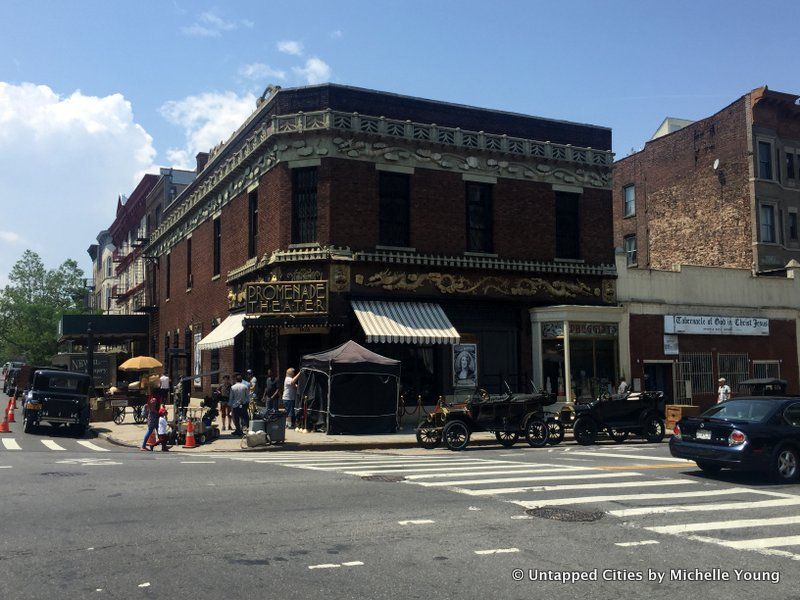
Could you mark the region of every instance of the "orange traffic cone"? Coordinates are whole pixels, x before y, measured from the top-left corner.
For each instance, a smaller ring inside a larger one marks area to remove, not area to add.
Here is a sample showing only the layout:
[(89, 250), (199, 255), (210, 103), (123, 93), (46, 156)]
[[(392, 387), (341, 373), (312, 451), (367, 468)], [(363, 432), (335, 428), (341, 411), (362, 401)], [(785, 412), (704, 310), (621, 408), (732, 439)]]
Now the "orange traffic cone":
[(4, 413), (2, 422), (0, 422), (0, 433), (11, 433), (10, 428), (8, 423), (7, 414), (8, 413)]
[(146, 445), (150, 446), (152, 450), (158, 443), (155, 433), (155, 430), (153, 430), (150, 435), (146, 443)]
[(186, 437), (185, 442), (183, 446), (185, 448), (194, 448), (199, 447), (195, 439), (193, 422), (191, 419), (187, 421), (187, 426)]
[(8, 406), (7, 409), (8, 421), (9, 423), (13, 423), (15, 422), (14, 411), (13, 400), (9, 400)]

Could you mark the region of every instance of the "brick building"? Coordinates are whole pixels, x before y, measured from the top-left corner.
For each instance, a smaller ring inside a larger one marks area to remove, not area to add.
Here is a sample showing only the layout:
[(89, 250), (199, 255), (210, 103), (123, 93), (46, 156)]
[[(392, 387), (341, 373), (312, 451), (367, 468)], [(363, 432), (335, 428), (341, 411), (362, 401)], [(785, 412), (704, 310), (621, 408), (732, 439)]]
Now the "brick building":
[[(498, 391), (504, 378), (521, 389), (530, 378), (561, 393), (603, 386), (618, 376), (618, 310), (615, 305), (611, 201), (611, 131), (603, 128), (328, 84), (273, 91), (225, 144), (198, 158), (198, 174), (150, 237), (147, 254), (157, 261), (158, 356), (184, 349), (192, 359), (191, 371), (241, 371), (251, 367), (262, 376), (268, 365), (279, 371), (299, 364), (301, 356), (354, 339), (380, 353), (402, 360), (404, 391), (430, 403), (467, 383)], [(569, 337), (576, 337), (575, 378), (569, 370)], [(196, 394), (209, 393), (214, 377), (197, 381)]]
[(695, 122), (668, 118), (641, 150), (614, 163), (613, 205), (615, 246), (622, 252), (618, 259), (619, 295), (630, 354), (620, 358), (628, 366), (635, 386), (664, 389), (671, 401), (705, 406), (715, 400), (718, 377), (723, 376), (735, 387), (739, 380), (760, 376), (783, 377), (792, 391), (798, 391), (798, 292), (795, 276), (800, 256), (796, 216), (800, 205), (800, 109), (796, 96), (761, 87), (746, 94), (710, 117)]

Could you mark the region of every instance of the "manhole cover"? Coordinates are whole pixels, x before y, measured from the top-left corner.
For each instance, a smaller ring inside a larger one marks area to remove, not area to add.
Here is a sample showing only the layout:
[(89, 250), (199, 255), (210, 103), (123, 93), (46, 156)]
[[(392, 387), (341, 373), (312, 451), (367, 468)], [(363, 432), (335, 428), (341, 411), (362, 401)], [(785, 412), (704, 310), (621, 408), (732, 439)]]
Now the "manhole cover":
[(65, 477), (69, 477), (80, 476), (85, 475), (85, 473), (77, 472), (59, 472), (45, 472), (41, 473), (42, 476)]
[(603, 517), (604, 513), (601, 511), (590, 511), (574, 510), (544, 506), (538, 508), (526, 510), (526, 514), (536, 517), (565, 522), (591, 522), (596, 521)]
[(362, 476), (361, 479), (367, 481), (392, 482), (400, 482), (405, 480), (405, 477), (401, 476), (391, 475), (371, 475), (367, 476)]

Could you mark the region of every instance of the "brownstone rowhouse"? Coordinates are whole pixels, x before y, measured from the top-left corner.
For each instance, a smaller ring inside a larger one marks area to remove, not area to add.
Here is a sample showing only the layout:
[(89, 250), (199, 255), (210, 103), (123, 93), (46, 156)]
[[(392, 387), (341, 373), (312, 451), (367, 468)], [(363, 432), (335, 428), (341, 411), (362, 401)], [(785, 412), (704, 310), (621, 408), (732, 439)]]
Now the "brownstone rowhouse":
[[(278, 372), (299, 365), (301, 357), (353, 339), (380, 353), (401, 359), (403, 392), (428, 404), (467, 385), (499, 392), (505, 379), (514, 389), (528, 389), (531, 379), (543, 386), (540, 321), (532, 327), (531, 309), (580, 307), (598, 315), (615, 304), (611, 202), (611, 131), (603, 128), (328, 84), (277, 91), (267, 98), (222, 147), (214, 148), (195, 179), (170, 207), (146, 249), (158, 264), (159, 350), (178, 347), (194, 358), (186, 368), (230, 372), (251, 368), (262, 378), (269, 366)], [(589, 372), (595, 386), (606, 386), (618, 375), (616, 354), (602, 374)], [(212, 379), (208, 377), (194, 393), (209, 393)], [(607, 330), (616, 353), (616, 329)]]

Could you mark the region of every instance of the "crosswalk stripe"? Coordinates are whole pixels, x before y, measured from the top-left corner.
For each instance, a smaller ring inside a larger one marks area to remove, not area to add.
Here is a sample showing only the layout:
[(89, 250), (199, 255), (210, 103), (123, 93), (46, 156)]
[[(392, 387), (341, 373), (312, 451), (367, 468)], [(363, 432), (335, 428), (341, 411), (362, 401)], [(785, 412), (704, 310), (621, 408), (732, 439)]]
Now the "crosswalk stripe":
[(63, 451), (66, 449), (61, 446), (53, 440), (44, 439), (40, 442), (49, 449), (57, 451)]
[(470, 489), (458, 490), (463, 493), (476, 496), (489, 496), (503, 494), (511, 494), (531, 492), (543, 492), (576, 490), (616, 488), (651, 487), (656, 487), (678, 485), (693, 485), (699, 483), (694, 481), (683, 479), (676, 479), (672, 480), (650, 480), (621, 482), (553, 485), (545, 485), (518, 487), (485, 489), (469, 490)]
[[(800, 497), (790, 497), (786, 498), (762, 501), (723, 503), (713, 503), (694, 505), (675, 505), (644, 507), (609, 511), (608, 514), (619, 517), (626, 517), (659, 514), (724, 510), (747, 510), (759, 508), (769, 508), (800, 505)], [(750, 493), (760, 494), (762, 492), (750, 489)]]
[(515, 500), (508, 501), (526, 508), (534, 508), (545, 506), (565, 505), (591, 503), (608, 502), (628, 500), (653, 500), (664, 499), (730, 495), (748, 493), (752, 490), (745, 488), (730, 488), (718, 490), (707, 490), (684, 492), (656, 493), (608, 495), (545, 499), (535, 501)]
[[(441, 468), (448, 465), (465, 466), (469, 465), (474, 466), (492, 464), (481, 461), (469, 460), (460, 460), (462, 461), (445, 463), (437, 462), (391, 462), (369, 463), (356, 463), (328, 465), (308, 464), (298, 465), (294, 463), (290, 466), (314, 470), (326, 470), (333, 471), (347, 468), (356, 469), (360, 467), (366, 469), (374, 467), (381, 468), (385, 468), (394, 467), (399, 468), (406, 467), (410, 468), (419, 467), (434, 467)], [(495, 463), (496, 466), (504, 466), (509, 463)]]
[(566, 470), (572, 472), (581, 471), (590, 471), (593, 469), (582, 467), (565, 467), (558, 469), (547, 467), (549, 468), (526, 468), (497, 470), (497, 469), (486, 471), (485, 469), (462, 472), (450, 468), (446, 471), (438, 470), (436, 472), (407, 475), (406, 479), (416, 480), (417, 479), (440, 478), (450, 478), (468, 476), (497, 475), (510, 474), (551, 473), (562, 473)]
[(684, 461), (688, 464), (695, 462), (690, 460), (671, 457), (659, 457), (640, 455), (626, 455), (617, 453), (601, 452), (583, 452), (579, 451), (577, 452), (572, 452), (571, 455), (591, 456), (619, 458), (633, 460), (646, 460), (664, 462), (672, 462), (672, 463)]
[(690, 533), (703, 531), (724, 530), (753, 527), (764, 527), (771, 526), (800, 524), (800, 516), (791, 516), (789, 517), (783, 517), (737, 520), (719, 521), (695, 523), (688, 523), (665, 526), (644, 527), (644, 529), (657, 533), (670, 534)]
[(782, 537), (777, 537), (730, 541), (726, 540), (720, 540), (714, 543), (730, 548), (739, 549), (762, 549), (800, 545), (800, 536), (784, 536)]
[(21, 450), (21, 448), (14, 438), (2, 438), (2, 442), (7, 450)]
[(531, 471), (535, 472), (564, 471), (574, 471), (593, 470), (586, 467), (567, 466), (559, 467), (546, 467), (530, 466), (522, 464), (516, 465), (493, 465), (472, 464), (468, 465), (458, 465), (453, 467), (445, 465), (424, 465), (420, 467), (414, 466), (394, 468), (370, 469), (372, 468), (344, 471), (349, 474), (358, 475), (400, 472), (417, 472), (423, 474), (437, 474), (457, 476), (467, 475), (473, 473), (478, 475), (485, 474), (510, 474)]
[(99, 451), (106, 452), (109, 450), (103, 447), (93, 444), (92, 442), (83, 440), (77, 440), (77, 443), (89, 449), (95, 451)]
[(610, 478), (616, 478), (636, 476), (640, 476), (642, 473), (632, 472), (608, 472), (610, 473), (592, 474), (564, 475), (549, 475), (543, 476), (519, 477), (463, 480), (440, 482), (432, 482), (410, 481), (408, 483), (425, 487), (434, 487), (457, 486), (479, 484), (502, 483), (509, 483), (527, 481), (564, 480)]

